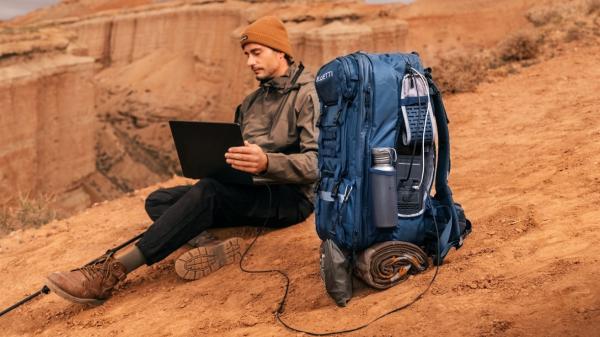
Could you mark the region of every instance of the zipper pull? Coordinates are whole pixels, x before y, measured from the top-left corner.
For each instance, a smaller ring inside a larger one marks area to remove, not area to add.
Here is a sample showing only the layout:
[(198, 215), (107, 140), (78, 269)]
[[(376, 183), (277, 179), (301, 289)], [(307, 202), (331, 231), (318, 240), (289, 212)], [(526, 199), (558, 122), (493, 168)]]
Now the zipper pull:
[(344, 192), (343, 199), (343, 203), (346, 203), (350, 196), (351, 190), (352, 192), (353, 186), (351, 185), (347, 185)]

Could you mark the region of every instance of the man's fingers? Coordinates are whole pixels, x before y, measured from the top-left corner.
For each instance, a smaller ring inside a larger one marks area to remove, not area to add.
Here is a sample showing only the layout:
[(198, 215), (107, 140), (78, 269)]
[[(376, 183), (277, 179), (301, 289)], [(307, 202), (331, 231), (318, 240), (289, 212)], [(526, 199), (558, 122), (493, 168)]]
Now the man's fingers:
[(252, 168), (256, 168), (258, 165), (258, 163), (256, 162), (240, 160), (231, 159), (227, 159), (226, 162), (231, 165), (234, 166), (245, 167)]
[(252, 154), (232, 153), (227, 153), (225, 156), (226, 159), (238, 160), (243, 161), (250, 161), (254, 162), (258, 161), (257, 157), (256, 156)]
[(229, 148), (225, 154), (226, 162), (235, 169), (254, 174), (258, 174), (259, 172), (264, 170), (264, 157), (266, 157), (262, 149), (257, 145), (245, 141), (245, 146), (241, 146)]
[(232, 147), (228, 149), (228, 153), (255, 153), (256, 151), (253, 147), (245, 146), (242, 146), (238, 147)]

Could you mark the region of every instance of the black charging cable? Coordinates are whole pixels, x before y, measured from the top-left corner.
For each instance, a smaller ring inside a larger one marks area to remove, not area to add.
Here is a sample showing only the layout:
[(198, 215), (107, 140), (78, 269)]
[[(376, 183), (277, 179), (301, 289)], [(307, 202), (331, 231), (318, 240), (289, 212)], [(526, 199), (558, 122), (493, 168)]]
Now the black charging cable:
[[(284, 307), (288, 294), (289, 289), (290, 281), (289, 277), (286, 272), (276, 269), (271, 269), (251, 270), (244, 267), (243, 264), (245, 258), (248, 253), (257, 241), (259, 237), (263, 234), (266, 227), (270, 218), (268, 216), (264, 222), (262, 227), (257, 228), (255, 237), (250, 244), (246, 249), (242, 255), (240, 259), (239, 266), (240, 270), (246, 273), (255, 274), (274, 273), (278, 274), (284, 278), (285, 282), (284, 293), (277, 310), (276, 315), (277, 316), (284, 311)], [(268, 192), (268, 208), (271, 209), (272, 205), (272, 192), (271, 188), (267, 183), (266, 187)]]
[[(286, 272), (278, 269), (250, 270), (243, 267), (243, 262), (247, 254), (262, 234), (267, 225), (269, 218), (266, 219), (262, 227), (258, 228), (256, 235), (251, 243), (245, 250), (240, 259), (239, 267), (243, 272), (252, 274), (275, 273), (283, 277), (285, 281), (284, 292), (277, 309), (275, 313), (275, 317), (279, 323), (288, 329), (295, 332), (307, 334), (313, 336), (327, 336), (348, 333), (357, 331), (367, 327), (371, 324), (381, 319), (394, 313), (405, 309), (411, 306), (423, 297), (429, 290), (433, 284), (439, 272), (440, 260), (440, 237), (438, 225), (434, 215), (432, 218), (435, 225), (437, 240), (436, 268), (432, 278), (425, 289), (409, 302), (386, 312), (380, 315), (364, 324), (352, 328), (327, 332), (319, 332), (309, 331), (294, 327), (283, 320), (282, 315), (284, 314), (286, 301), (289, 294), (290, 279)], [(272, 200), (272, 192), (270, 186), (266, 185), (269, 197), (269, 209), (271, 208)]]

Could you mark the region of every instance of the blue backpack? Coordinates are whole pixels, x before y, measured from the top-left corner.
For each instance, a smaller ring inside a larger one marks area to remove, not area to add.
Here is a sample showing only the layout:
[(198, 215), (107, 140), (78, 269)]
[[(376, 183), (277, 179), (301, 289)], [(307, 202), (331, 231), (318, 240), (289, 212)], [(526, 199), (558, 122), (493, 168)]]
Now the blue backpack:
[[(448, 183), (450, 167), (450, 147), (447, 115), (439, 92), (432, 79), (429, 69), (424, 69), (417, 54), (370, 54), (359, 52), (334, 59), (320, 68), (315, 81), (321, 107), (318, 125), (320, 131), (318, 165), (320, 177), (316, 187), (316, 226), (319, 237), (323, 240), (330, 239), (340, 247), (355, 254), (376, 243), (386, 241), (406, 241), (422, 247), (427, 254), (434, 257), (434, 263), (441, 263), (451, 247), (460, 248), (471, 227), (460, 205), (454, 202)], [(374, 222), (370, 173), (373, 165), (371, 154), (374, 148), (394, 148), (394, 172), (388, 174), (396, 175), (397, 211), (397, 223), (391, 228), (378, 228)], [(435, 184), (435, 196), (430, 195)]]

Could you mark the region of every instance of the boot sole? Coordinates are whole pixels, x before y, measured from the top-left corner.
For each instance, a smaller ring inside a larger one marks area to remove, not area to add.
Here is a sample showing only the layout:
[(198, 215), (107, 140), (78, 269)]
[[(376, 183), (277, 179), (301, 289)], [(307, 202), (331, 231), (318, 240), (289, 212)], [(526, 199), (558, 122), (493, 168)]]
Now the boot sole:
[(46, 284), (49, 289), (60, 297), (67, 300), (75, 303), (95, 306), (100, 305), (107, 300), (92, 299), (82, 298), (76, 297), (66, 292), (52, 281), (48, 278)]
[(237, 262), (241, 259), (242, 249), (245, 243), (241, 238), (235, 237), (213, 245), (195, 248), (188, 251), (179, 256), (175, 262), (175, 270), (178, 276), (185, 280), (196, 280), (204, 277), (218, 270), (223, 266), (232, 264)]

